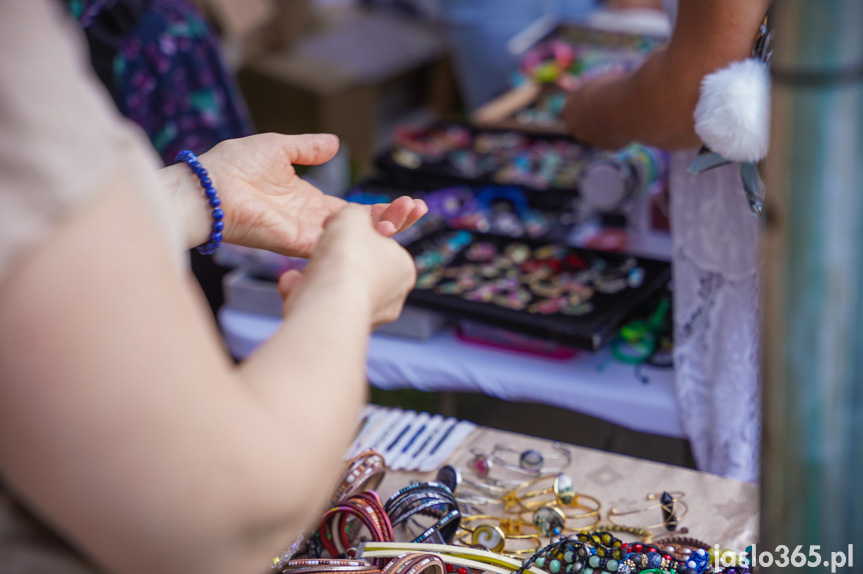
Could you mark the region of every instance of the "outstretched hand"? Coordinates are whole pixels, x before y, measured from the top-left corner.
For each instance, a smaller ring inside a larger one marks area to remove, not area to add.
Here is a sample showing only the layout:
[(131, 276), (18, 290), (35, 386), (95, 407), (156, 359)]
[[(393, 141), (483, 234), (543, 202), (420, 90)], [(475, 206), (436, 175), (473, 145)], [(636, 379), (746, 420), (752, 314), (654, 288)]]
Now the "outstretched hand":
[[(222, 142), (200, 157), (200, 161), (208, 170), (220, 197), (225, 215), (224, 241), (292, 256), (309, 257), (320, 237), (326, 220), (346, 206), (345, 200), (325, 194), (296, 174), (294, 165), (318, 165), (331, 160), (339, 149), (338, 137), (327, 134), (285, 135), (268, 133)], [(427, 212), (425, 202), (407, 197), (400, 197), (391, 203), (366, 206), (375, 229), (384, 236), (390, 236), (411, 226)]]

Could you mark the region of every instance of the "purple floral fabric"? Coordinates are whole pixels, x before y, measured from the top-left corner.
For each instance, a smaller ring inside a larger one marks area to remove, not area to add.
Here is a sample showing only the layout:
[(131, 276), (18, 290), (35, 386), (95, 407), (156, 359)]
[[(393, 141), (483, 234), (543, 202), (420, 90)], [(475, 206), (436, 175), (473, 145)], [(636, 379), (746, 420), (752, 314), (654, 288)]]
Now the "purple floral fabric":
[[(93, 54), (94, 64), (102, 79), (110, 91), (121, 113), (141, 126), (166, 164), (173, 163), (179, 150), (188, 149), (196, 153), (203, 153), (222, 140), (248, 135), (253, 132), (248, 113), (231, 75), (223, 63), (217, 38), (198, 10), (187, 0), (150, 0), (127, 3), (136, 5), (131, 30), (117, 32), (115, 12), (123, 9), (124, 0), (69, 0), (69, 9), (86, 30)], [(113, 51), (105, 61), (107, 50)]]

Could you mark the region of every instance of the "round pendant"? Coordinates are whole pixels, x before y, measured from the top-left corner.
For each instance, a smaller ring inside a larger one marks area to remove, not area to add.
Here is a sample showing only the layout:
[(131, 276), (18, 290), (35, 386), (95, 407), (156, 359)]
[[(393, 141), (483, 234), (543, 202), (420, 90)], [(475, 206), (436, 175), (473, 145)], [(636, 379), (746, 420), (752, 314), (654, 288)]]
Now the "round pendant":
[(572, 503), (575, 495), (574, 486), (572, 480), (568, 475), (561, 473), (555, 479), (553, 486), (553, 491), (556, 497), (562, 504), (567, 506)]
[(545, 506), (536, 510), (533, 517), (534, 524), (543, 536), (548, 537), (552, 536), (558, 531), (562, 530), (565, 524), (565, 515), (558, 509), (552, 506)]
[(493, 465), (491, 458), (482, 454), (476, 454), (470, 462), (469, 466), (478, 477), (485, 478), (489, 475)]
[(455, 492), (457, 489), (461, 481), (461, 476), (458, 470), (451, 465), (445, 465), (437, 473), (436, 481), (444, 484), (449, 487), (451, 491)]
[(505, 536), (503, 530), (496, 526), (486, 524), (482, 524), (475, 528), (472, 535), (472, 544), (476, 546), (480, 546), (494, 553), (499, 553), (504, 549), (505, 541)]
[(519, 466), (523, 469), (535, 472), (537, 472), (543, 467), (544, 459), (541, 453), (532, 449), (522, 452), (519, 459)]

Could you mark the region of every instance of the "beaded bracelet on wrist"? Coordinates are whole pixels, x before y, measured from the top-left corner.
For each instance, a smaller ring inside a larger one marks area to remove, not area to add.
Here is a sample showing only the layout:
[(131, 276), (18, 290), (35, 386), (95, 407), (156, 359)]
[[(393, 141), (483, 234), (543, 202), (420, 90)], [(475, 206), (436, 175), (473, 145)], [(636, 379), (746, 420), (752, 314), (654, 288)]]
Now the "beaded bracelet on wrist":
[(208, 255), (213, 254), (221, 244), (223, 238), (224, 224), (224, 213), (220, 206), (221, 202), (206, 169), (201, 164), (196, 155), (188, 150), (183, 150), (175, 157), (177, 162), (183, 161), (189, 166), (198, 178), (211, 209), (212, 222), (210, 235), (208, 241), (197, 248), (201, 254)]

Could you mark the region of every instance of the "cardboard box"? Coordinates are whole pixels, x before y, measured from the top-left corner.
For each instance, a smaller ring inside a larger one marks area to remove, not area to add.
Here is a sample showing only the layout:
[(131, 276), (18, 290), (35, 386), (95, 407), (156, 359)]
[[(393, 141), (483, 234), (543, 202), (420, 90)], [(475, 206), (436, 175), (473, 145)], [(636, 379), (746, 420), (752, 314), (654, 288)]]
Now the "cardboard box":
[[(274, 131), (286, 133), (328, 132), (337, 134), (349, 148), (353, 158), (364, 171), (371, 168), (379, 129), (385, 122), (387, 114), (395, 113), (393, 102), (400, 101), (404, 107), (411, 105), (411, 91), (432, 81), (443, 59), (443, 43), (434, 31), (423, 25), (388, 15), (365, 14), (350, 22), (302, 39), (289, 48), (265, 55), (247, 63), (239, 74), (239, 81), (257, 128), (261, 131)], [(426, 89), (417, 98), (429, 102), (432, 89)]]

